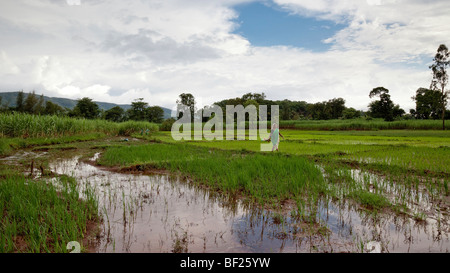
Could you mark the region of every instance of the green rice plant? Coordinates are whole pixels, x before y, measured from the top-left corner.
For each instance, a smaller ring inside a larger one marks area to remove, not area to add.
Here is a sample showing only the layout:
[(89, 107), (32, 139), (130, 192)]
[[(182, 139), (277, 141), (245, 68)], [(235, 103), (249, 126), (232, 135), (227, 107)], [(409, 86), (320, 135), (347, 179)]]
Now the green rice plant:
[[(442, 130), (442, 121), (436, 120), (399, 120), (388, 122), (378, 118), (372, 119), (358, 118), (360, 119), (344, 119), (322, 120), (279, 120), (280, 129), (312, 130), (329, 131), (366, 130), (364, 131), (380, 130)], [(247, 129), (249, 128), (249, 123), (247, 120), (242, 126)], [(271, 121), (266, 121), (266, 128), (271, 128)], [(238, 127), (237, 122), (234, 122), (234, 129)], [(223, 124), (224, 131), (226, 127), (226, 121)], [(191, 130), (195, 127), (191, 122)], [(446, 125), (446, 129), (450, 129), (450, 125)], [(262, 122), (258, 122), (258, 126), (261, 125)], [(202, 123), (203, 126), (206, 123)]]
[[(411, 130), (438, 130), (442, 129), (442, 121), (436, 120), (402, 120), (390, 122), (383, 121), (382, 119), (376, 119), (368, 120), (361, 118), (360, 119), (342, 120), (339, 119), (335, 120), (296, 120), (298, 121), (284, 120), (280, 121), (280, 129), (319, 130), (333, 131), (337, 130), (402, 130), (406, 129)], [(450, 129), (450, 125), (446, 125), (446, 129)]]
[(0, 210), (3, 215), (0, 226), (0, 252), (67, 252), (66, 246), (68, 242), (73, 241), (81, 242), (86, 233), (86, 225), (88, 221), (96, 221), (98, 217), (98, 205), (94, 193), (89, 191), (85, 193), (86, 198), (81, 201), (76, 182), (70, 177), (60, 177), (53, 183), (42, 180), (35, 181), (27, 178), (22, 174), (2, 170), (0, 184)]
[(288, 199), (309, 192), (323, 192), (326, 187), (321, 172), (305, 158), (297, 156), (293, 157), (279, 154), (269, 154), (247, 153), (217, 150), (185, 144), (150, 144), (137, 147), (130, 146), (109, 148), (99, 160), (98, 164), (109, 165), (131, 166), (142, 171), (162, 168), (188, 176), (198, 183), (202, 183), (214, 189), (233, 194), (243, 194), (261, 203), (275, 199), (280, 200)]
[[(449, 192), (446, 182), (450, 176), (449, 161), (450, 131), (398, 130), (366, 131), (317, 131), (289, 130), (285, 129), (281, 131), (285, 137), (280, 144), (280, 155), (302, 155), (319, 163), (327, 181), (326, 186), (322, 187), (320, 191), (337, 200), (350, 198), (367, 207), (378, 209), (383, 207), (387, 204), (400, 207), (407, 207), (419, 198), (422, 188), (426, 188), (430, 198), (438, 199)], [(271, 152), (260, 152), (260, 140), (253, 141), (249, 140), (241, 141), (230, 140), (214, 141), (180, 141), (186, 145), (197, 146), (215, 153), (219, 150), (243, 155), (249, 161), (255, 158), (254, 154), (274, 156)], [(226, 184), (228, 188), (233, 188), (242, 183), (256, 177), (252, 172), (250, 167), (248, 171), (234, 175), (230, 175)], [(171, 137), (169, 132), (159, 132), (151, 137), (159, 139), (164, 143), (176, 143)], [(166, 160), (172, 162), (170, 152), (161, 153), (161, 161)], [(186, 156), (193, 156), (192, 160), (200, 161), (203, 156), (188, 152)], [(288, 176), (283, 168), (278, 168), (276, 172), (279, 177)], [(276, 186), (271, 193), (267, 193), (267, 197), (277, 198), (278, 194)], [(362, 175), (357, 177), (352, 173), (358, 169)], [(174, 152), (179, 149), (184, 146), (173, 145)], [(207, 180), (217, 180), (216, 176), (212, 175)], [(117, 155), (121, 160), (127, 155)], [(161, 163), (149, 163), (154, 167)], [(248, 167), (242, 162), (242, 168)], [(308, 200), (315, 200), (312, 196)], [(254, 190), (254, 186), (248, 190)], [(185, 156), (181, 153), (180, 158)], [(164, 164), (159, 166), (165, 168)]]
[(369, 192), (361, 190), (362, 191), (359, 191), (353, 192), (351, 196), (355, 199), (359, 201), (359, 203), (363, 205), (364, 206), (375, 209), (379, 209), (390, 206), (390, 202), (383, 196), (379, 194)]

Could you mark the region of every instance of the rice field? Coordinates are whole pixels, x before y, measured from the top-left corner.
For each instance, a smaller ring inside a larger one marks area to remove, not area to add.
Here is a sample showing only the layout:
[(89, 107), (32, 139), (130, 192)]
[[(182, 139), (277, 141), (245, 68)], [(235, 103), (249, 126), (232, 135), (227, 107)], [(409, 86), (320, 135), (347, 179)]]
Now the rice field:
[(123, 147), (116, 147), (108, 149), (98, 161), (99, 164), (109, 166), (133, 166), (140, 170), (151, 169), (166, 169), (189, 177), (198, 184), (206, 185), (212, 189), (232, 194), (242, 194), (261, 204), (272, 203), (276, 206), (286, 199), (298, 199), (305, 191), (315, 195), (324, 191), (325, 186), (321, 171), (305, 158), (276, 155), (265, 155), (253, 153), (214, 150), (183, 144), (150, 144), (146, 145)]
[[(321, 169), (326, 181), (320, 188), (318, 194), (334, 199), (350, 199), (366, 207), (377, 208), (388, 208), (392, 211), (406, 213), (411, 213), (411, 204), (424, 197), (420, 189), (426, 189), (428, 199), (436, 201), (446, 200), (449, 194), (448, 185), (450, 181), (450, 131), (413, 131), (405, 130), (361, 131), (338, 131), (330, 132), (320, 131), (280, 130), (285, 138), (281, 140), (279, 152), (260, 152), (260, 146), (263, 142), (259, 139), (255, 141), (250, 140), (240, 141), (229, 140), (215, 141), (184, 141), (184, 144), (210, 149), (215, 149), (244, 154), (250, 152), (264, 155), (268, 157), (281, 158), (286, 157), (295, 160), (307, 159)], [(159, 132), (150, 137), (154, 140), (181, 145), (173, 142), (168, 132)], [(284, 176), (291, 171), (288, 166), (280, 165), (278, 170)], [(307, 196), (297, 196), (297, 201), (308, 199), (309, 191), (305, 191)], [(304, 174), (297, 173), (290, 178), (293, 182)], [(356, 177), (355, 172), (360, 173)]]
[[(367, 120), (363, 118), (344, 120), (339, 119), (335, 120), (309, 120), (287, 121), (280, 121), (280, 128), (286, 129), (309, 130), (343, 131), (354, 130), (369, 130), (367, 131), (376, 130), (442, 130), (442, 121), (438, 120), (398, 120), (391, 122), (386, 122), (381, 119), (373, 119)], [(446, 121), (445, 128), (450, 130), (450, 124)]]
[[(0, 186), (0, 209), (2, 216), (0, 224), (0, 253), (11, 252), (32, 252), (36, 253), (49, 252), (68, 253), (67, 242), (77, 241), (81, 242), (86, 235), (89, 222), (95, 223), (98, 219), (98, 210), (97, 201), (92, 189), (84, 189), (84, 199), (81, 200), (77, 183), (73, 178), (65, 176), (55, 179), (53, 183), (43, 180), (34, 180), (26, 177), (22, 174), (8, 170), (2, 170), (0, 174), (1, 179)], [(86, 245), (81, 245), (80, 251), (86, 252)]]
[[(191, 140), (175, 141), (169, 132), (157, 131), (157, 125), (146, 123), (130, 123), (114, 124), (103, 121), (76, 120), (53, 117), (18, 116), (1, 116), (0, 152), (23, 150), (32, 155), (41, 155), (48, 160), (66, 156), (66, 149), (91, 154), (94, 150), (98, 152), (91, 164), (124, 174), (133, 173), (149, 174), (156, 173), (169, 173), (190, 181), (189, 187), (196, 187), (205, 191), (224, 196), (227, 202), (243, 202), (250, 207), (256, 207), (268, 210), (272, 223), (282, 226), (287, 223), (322, 236), (331, 232), (324, 214), (328, 207), (341, 208), (350, 206), (374, 223), (381, 217), (401, 218), (424, 226), (432, 222), (432, 230), (444, 235), (440, 248), (447, 248), (448, 233), (450, 200), (450, 131), (430, 130), (329, 130), (322, 128), (312, 131), (306, 130), (280, 129), (283, 135), (278, 152), (261, 152), (261, 144), (267, 144), (262, 140)], [(96, 197), (89, 191), (85, 194), (75, 179), (59, 175), (51, 182), (34, 177), (26, 176), (19, 172), (32, 164), (29, 158), (17, 161), (23, 168), (6, 171), (9, 167), (1, 162), (2, 170), (0, 184), (0, 210), (7, 216), (2, 219), (2, 238), (0, 242), (0, 252), (67, 252), (65, 241), (78, 241), (85, 236), (87, 221), (98, 221), (102, 212), (96, 205)], [(123, 195), (122, 199), (130, 198), (142, 205), (149, 199), (140, 195), (126, 197), (124, 192), (111, 192), (111, 188), (105, 188), (109, 196)], [(184, 244), (180, 251), (188, 250), (188, 238), (182, 239), (177, 232), (176, 242)], [(124, 201), (124, 227), (135, 215), (125, 215), (129, 205)], [(388, 242), (383, 242), (383, 249), (388, 250)], [(54, 126), (50, 129), (40, 130), (42, 126)], [(37, 208), (47, 207), (44, 213)], [(281, 233), (285, 236), (296, 236), (288, 233)], [(149, 134), (142, 133), (149, 127)], [(121, 204), (109, 204), (115, 208)], [(181, 191), (172, 189), (181, 196)]]

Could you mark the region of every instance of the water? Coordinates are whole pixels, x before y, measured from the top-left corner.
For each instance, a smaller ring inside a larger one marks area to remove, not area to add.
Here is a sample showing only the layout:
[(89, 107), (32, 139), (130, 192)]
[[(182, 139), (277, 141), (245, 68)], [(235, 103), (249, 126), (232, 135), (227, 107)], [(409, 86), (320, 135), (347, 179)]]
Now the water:
[[(443, 210), (434, 203), (426, 203), (428, 198), (422, 198), (418, 204), (430, 211), (437, 211), (441, 213), (427, 215), (423, 221), (417, 221), (407, 215), (395, 215), (391, 213), (381, 213), (374, 214), (349, 201), (320, 199), (316, 205), (316, 223), (308, 224), (299, 220), (288, 213), (282, 214), (280, 219), (276, 222), (273, 212), (255, 206), (251, 207), (240, 200), (233, 199), (197, 186), (191, 181), (167, 174), (141, 175), (114, 172), (80, 160), (81, 154), (68, 159), (59, 159), (49, 163), (49, 167), (54, 173), (70, 175), (76, 177), (82, 187), (89, 185), (95, 189), (99, 200), (99, 211), (103, 218), (101, 236), (95, 248), (95, 252), (211, 252), (215, 253), (226, 252), (264, 253), (279, 252), (356, 252), (367, 251), (366, 246), (371, 242), (379, 243), (383, 252), (448, 252), (450, 248), (448, 211)], [(353, 175), (356, 180), (361, 174), (354, 170)], [(100, 154), (96, 154), (90, 161), (95, 161)]]

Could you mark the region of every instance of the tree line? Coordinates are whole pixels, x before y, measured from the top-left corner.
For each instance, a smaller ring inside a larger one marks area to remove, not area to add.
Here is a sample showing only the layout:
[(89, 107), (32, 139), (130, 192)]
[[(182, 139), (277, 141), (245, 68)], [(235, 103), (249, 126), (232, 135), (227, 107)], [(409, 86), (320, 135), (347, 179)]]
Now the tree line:
[[(368, 106), (368, 111), (357, 110), (352, 107), (346, 107), (344, 98), (335, 98), (325, 101), (314, 103), (309, 103), (305, 101), (277, 100), (267, 100), (264, 92), (260, 93), (247, 93), (240, 97), (222, 100), (214, 103), (214, 104), (221, 107), (224, 114), (226, 111), (226, 106), (230, 105), (234, 106), (241, 105), (245, 107), (251, 104), (258, 109), (259, 105), (267, 105), (269, 110), (271, 105), (279, 105), (280, 120), (318, 120), (347, 119), (364, 118), (368, 119), (375, 118), (381, 118), (387, 121), (391, 121), (401, 119), (439, 119), (441, 111), (440, 92), (434, 90), (423, 88), (419, 88), (413, 98), (416, 103), (416, 109), (411, 109), (409, 114), (392, 101), (388, 89), (381, 87), (375, 87), (369, 93), (369, 98), (375, 99)], [(197, 110), (195, 98), (191, 93), (181, 93), (176, 103), (188, 106), (191, 112), (191, 118)], [(450, 119), (450, 111), (447, 110), (446, 118)], [(204, 123), (209, 118), (203, 118)], [(268, 119), (270, 119), (270, 110), (268, 114)], [(211, 106), (205, 106), (203, 110)], [(181, 117), (181, 112), (179, 118)]]
[[(256, 106), (257, 110), (259, 105), (267, 105), (269, 110), (269, 105), (279, 105), (280, 117), (281, 120), (295, 120), (306, 119), (319, 120), (342, 119), (351, 119), (363, 117), (370, 118), (381, 118), (387, 121), (392, 121), (396, 119), (437, 119), (442, 118), (443, 128), (445, 131), (445, 119), (450, 119), (450, 111), (446, 109), (448, 97), (448, 93), (445, 89), (448, 82), (448, 77), (447, 68), (450, 63), (450, 53), (447, 47), (441, 43), (433, 60), (433, 64), (429, 67), (432, 71), (433, 77), (429, 88), (420, 87), (412, 98), (416, 105), (415, 109), (410, 109), (408, 114), (397, 104), (393, 102), (387, 88), (381, 86), (373, 88), (369, 93), (369, 99), (379, 98), (370, 102), (366, 112), (345, 106), (345, 100), (342, 98), (335, 98), (325, 101), (314, 103), (309, 103), (305, 101), (278, 100), (276, 101), (266, 99), (265, 93), (247, 93), (240, 97), (227, 99), (214, 103), (222, 108), (224, 113), (226, 105), (240, 105), (247, 106), (251, 104)], [(191, 116), (193, 117), (196, 110), (194, 96), (190, 93), (181, 93), (176, 103), (188, 106), (191, 110)], [(267, 118), (270, 119), (270, 111)]]
[(2, 104), (2, 99), (0, 96), (0, 112), (19, 112), (40, 115), (51, 115), (66, 116), (78, 118), (93, 119), (103, 119), (116, 122), (121, 122), (130, 120), (141, 121), (147, 121), (157, 123), (161, 123), (164, 118), (164, 110), (158, 106), (151, 106), (141, 98), (137, 99), (131, 103), (131, 107), (127, 110), (124, 110), (121, 106), (116, 106), (108, 110), (100, 109), (97, 103), (86, 97), (77, 100), (76, 106), (72, 109), (62, 107), (59, 105), (50, 101), (44, 101), (44, 96), (42, 95), (38, 97), (34, 91), (26, 96), (23, 91), (19, 91), (16, 100), (16, 106), (12, 107)]

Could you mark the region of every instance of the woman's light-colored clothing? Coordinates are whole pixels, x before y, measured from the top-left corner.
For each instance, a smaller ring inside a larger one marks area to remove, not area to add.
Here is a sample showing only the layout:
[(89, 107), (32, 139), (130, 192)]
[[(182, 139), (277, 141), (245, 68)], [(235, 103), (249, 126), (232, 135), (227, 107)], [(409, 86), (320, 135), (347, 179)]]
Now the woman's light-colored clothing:
[(279, 143), (279, 129), (277, 128), (278, 129), (271, 130), (271, 141), (274, 147), (277, 148)]

